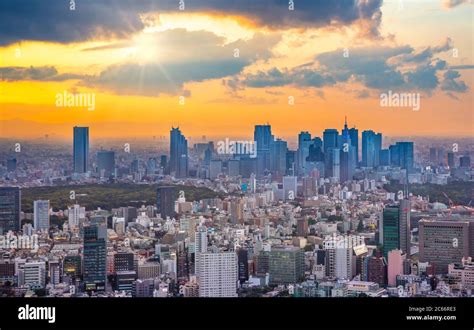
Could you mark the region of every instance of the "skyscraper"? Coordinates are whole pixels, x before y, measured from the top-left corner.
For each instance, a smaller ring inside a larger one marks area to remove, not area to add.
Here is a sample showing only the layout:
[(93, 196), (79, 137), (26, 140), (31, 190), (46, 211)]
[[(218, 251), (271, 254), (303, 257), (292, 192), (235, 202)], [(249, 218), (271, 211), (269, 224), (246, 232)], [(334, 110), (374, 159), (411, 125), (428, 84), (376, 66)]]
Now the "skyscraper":
[(248, 255), (248, 251), (245, 249), (239, 249), (237, 253), (238, 259), (238, 279), (241, 284), (245, 282), (249, 279)]
[(266, 170), (270, 170), (271, 163), (270, 160), (270, 153), (271, 145), (273, 141), (273, 137), (271, 131), (271, 125), (255, 125), (254, 134), (254, 140), (256, 144), (257, 156), (257, 175), (262, 176)]
[(269, 265), (270, 283), (275, 284), (291, 284), (300, 282), (304, 277), (304, 253), (302, 249), (295, 247), (276, 247), (271, 250), (269, 254)]
[(381, 149), (382, 143), (382, 133), (376, 133), (372, 130), (362, 131), (362, 166), (367, 167), (374, 167), (379, 165), (379, 154)]
[(474, 243), (469, 236), (472, 231), (472, 226), (470, 233), (470, 226), (474, 225), (474, 221), (469, 221), (445, 219), (423, 219), (419, 221), (419, 260), (422, 262), (429, 262), (435, 265), (435, 269), (437, 273), (446, 273), (448, 270), (448, 265), (452, 263), (460, 263), (463, 257), (469, 257), (471, 252), (470, 245)]
[(113, 151), (108, 151), (102, 150), (97, 152), (97, 168), (99, 175), (106, 177), (107, 177), (111, 176), (114, 172), (115, 164), (115, 152)]
[(401, 166), (401, 168), (406, 169), (408, 173), (411, 172), (414, 166), (414, 143), (412, 142), (396, 142), (397, 147), (398, 145), (399, 162), (399, 166)]
[(387, 265), (386, 260), (378, 249), (373, 256), (368, 257), (367, 266), (367, 279), (368, 281), (377, 283), (381, 286), (385, 286), (387, 282)]
[(20, 225), (21, 193), (19, 187), (0, 187), (0, 234), (4, 234), (11, 230), (12, 231), (19, 231)]
[(389, 149), (381, 149), (379, 153), (379, 165), (384, 166), (389, 166), (390, 164), (390, 153)]
[(117, 271), (132, 271), (135, 269), (134, 260), (134, 255), (133, 253), (123, 252), (119, 252), (114, 255), (114, 270)]
[(398, 145), (391, 145), (390, 144), (389, 149), (390, 165), (395, 166), (400, 166), (400, 162), (399, 147)]
[(201, 253), (196, 265), (199, 282), (199, 297), (237, 297), (238, 265), (237, 253), (233, 252), (221, 252), (219, 253)]
[(107, 268), (106, 270), (107, 256), (107, 228), (102, 225), (92, 225), (84, 227), (83, 270), (83, 274), (86, 291), (104, 291), (106, 284)]
[(411, 237), (410, 226), (410, 221), (411, 205), (409, 200), (404, 199), (397, 205), (389, 205), (384, 208), (382, 216), (382, 224), (380, 225), (381, 231), (379, 234), (382, 238), (383, 249), (384, 257), (387, 258), (390, 251), (400, 249), (409, 256), (410, 254), (410, 241)]
[(158, 186), (157, 191), (157, 210), (160, 215), (162, 219), (166, 219), (168, 217), (173, 218), (175, 213), (174, 206), (176, 198), (176, 190), (174, 186)]
[(353, 146), (355, 150), (356, 166), (358, 165), (359, 161), (359, 138), (358, 133), (359, 133), (358, 129), (354, 128), (350, 128), (349, 131), (349, 135), (351, 140), (352, 146)]
[(460, 166), (462, 168), (470, 168), (471, 166), (471, 160), (469, 155), (464, 155), (459, 158)]
[(77, 126), (73, 128), (73, 173), (85, 173), (88, 171), (89, 157), (89, 127), (77, 127)]
[(447, 155), (448, 166), (451, 168), (454, 168), (455, 166), (455, 160), (454, 153), (452, 152), (448, 152)]
[(186, 178), (188, 171), (188, 147), (187, 140), (178, 128), (173, 128), (170, 132), (170, 161), (169, 159), (170, 173), (177, 178)]
[(347, 119), (346, 121), (341, 135), (340, 156), (340, 178), (341, 182), (345, 182), (353, 179), (353, 175), (356, 167), (356, 149), (353, 144), (351, 140), (350, 131), (347, 125)]
[(340, 149), (329, 148), (325, 154), (325, 177), (328, 178), (335, 178), (338, 182), (340, 178)]
[(34, 226), (35, 230), (39, 231), (40, 230), (49, 230), (50, 224), (50, 216), (49, 214), (50, 204), (49, 200), (36, 200), (38, 201), (34, 201)]
[(283, 195), (284, 193), (283, 199), (286, 200), (291, 200), (296, 199), (297, 195), (297, 177), (295, 176), (286, 176), (284, 177), (283, 178)]
[(287, 142), (280, 139), (276, 139), (271, 145), (271, 154), (270, 158), (271, 166), (271, 171), (281, 176), (286, 174), (286, 156), (288, 148), (287, 147)]
[(323, 147), (325, 156), (327, 154), (329, 149), (339, 148), (338, 147), (338, 131), (335, 129), (326, 129), (323, 133)]
[(298, 140), (297, 159), (296, 158), (297, 166), (297, 174), (300, 175), (304, 175), (306, 171), (306, 164), (307, 158), (309, 155), (309, 151), (311, 143), (312, 145), (311, 134), (308, 132), (300, 132), (298, 136)]

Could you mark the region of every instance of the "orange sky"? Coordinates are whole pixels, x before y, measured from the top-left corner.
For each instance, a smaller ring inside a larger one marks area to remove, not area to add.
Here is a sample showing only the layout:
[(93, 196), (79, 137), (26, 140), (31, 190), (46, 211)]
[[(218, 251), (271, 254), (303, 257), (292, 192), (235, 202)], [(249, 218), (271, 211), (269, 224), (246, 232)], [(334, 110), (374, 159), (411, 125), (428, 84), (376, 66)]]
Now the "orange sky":
[[(48, 134), (52, 137), (71, 138), (73, 126), (82, 125), (91, 127), (91, 137), (137, 137), (168, 136), (171, 126), (179, 126), (187, 136), (230, 137), (252, 137), (254, 124), (271, 123), (274, 136), (287, 138), (296, 136), (299, 131), (306, 130), (318, 136), (326, 128), (341, 128), (346, 114), (349, 119), (349, 125), (378, 131), (390, 135), (473, 136), (474, 128), (472, 89), (474, 85), (472, 69), (459, 69), (460, 79), (470, 88), (464, 93), (448, 93), (439, 89), (421, 92), (421, 107), (418, 112), (408, 108), (381, 108), (379, 102), (380, 91), (368, 88), (358, 81), (349, 81), (330, 86), (304, 88), (290, 83), (284, 86), (258, 88), (248, 87), (233, 92), (221, 82), (229, 77), (183, 82), (183, 90), (191, 92), (180, 105), (180, 94), (161, 92), (149, 95), (126, 95), (110, 87), (90, 85), (79, 79), (56, 81), (0, 81), (0, 138), (36, 138)], [(152, 34), (180, 28), (190, 31), (206, 31), (215, 33), (224, 45), (241, 42), (261, 57), (265, 49), (252, 41), (256, 32), (264, 34), (261, 40), (268, 43), (271, 54), (246, 66), (240, 74), (253, 74), (273, 68), (293, 68), (312, 61), (319, 54), (345, 48), (362, 47), (411, 45), (416, 50), (439, 45), (447, 38), (451, 38), (460, 55), (455, 58), (448, 52), (438, 54), (433, 59), (444, 59), (450, 66), (473, 65), (472, 35), (464, 31), (470, 31), (466, 14), (472, 7), (459, 7), (448, 11), (440, 6), (433, 6), (435, 13), (444, 19), (460, 18), (434, 39), (431, 32), (437, 21), (429, 19), (429, 14), (417, 13), (422, 16), (400, 17), (390, 3), (383, 7), (382, 34), (395, 36), (381, 40), (363, 39), (350, 29), (330, 29), (322, 27), (304, 30), (263, 30), (240, 19), (199, 14), (182, 15), (178, 18), (171, 14), (159, 16), (156, 24), (125, 40), (91, 41), (66, 44), (24, 41), (0, 48), (1, 67), (29, 67), (54, 66), (58, 72), (96, 76), (110, 66), (133, 62), (142, 64), (164, 61), (186, 62), (193, 57), (206, 59), (206, 55), (199, 52), (208, 51), (211, 57), (223, 56), (220, 49), (209, 48), (181, 49), (179, 40), (149, 39)], [(93, 111), (77, 107), (56, 107), (55, 96), (65, 90), (95, 94), (95, 107)], [(83, 51), (89, 48), (114, 45), (120, 42), (127, 45), (119, 47), (92, 51)], [(428, 26), (414, 33), (408, 23), (417, 26), (419, 20)], [(357, 99), (356, 92), (367, 91), (369, 96)], [(288, 97), (294, 97), (294, 105), (288, 104)]]

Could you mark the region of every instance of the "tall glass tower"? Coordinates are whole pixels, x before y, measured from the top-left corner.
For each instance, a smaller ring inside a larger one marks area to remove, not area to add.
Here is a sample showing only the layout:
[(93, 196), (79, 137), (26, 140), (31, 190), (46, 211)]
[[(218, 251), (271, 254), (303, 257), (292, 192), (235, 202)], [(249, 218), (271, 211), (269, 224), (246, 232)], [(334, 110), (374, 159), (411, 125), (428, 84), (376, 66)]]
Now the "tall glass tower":
[(375, 167), (379, 165), (379, 155), (382, 145), (382, 133), (376, 133), (371, 130), (367, 130), (362, 132), (362, 166), (367, 167)]
[(20, 227), (20, 203), (21, 199), (20, 190), (18, 187), (0, 187), (0, 234), (4, 234), (11, 230), (12, 231), (18, 231)]
[(273, 137), (271, 133), (271, 125), (256, 125), (254, 131), (254, 140), (256, 144), (257, 156), (257, 175), (262, 176), (266, 170), (270, 170), (271, 163), (270, 160), (270, 149), (273, 142)]
[(106, 281), (107, 271), (106, 267), (107, 259), (107, 228), (103, 225), (92, 225), (84, 227), (83, 270), (85, 289), (88, 291), (104, 291), (106, 286)]
[(73, 130), (74, 137), (73, 138), (73, 173), (85, 173), (88, 171), (89, 155), (89, 127), (74, 127)]
[(170, 169), (170, 173), (174, 173), (175, 178), (186, 178), (188, 171), (188, 147), (187, 140), (181, 132), (179, 128), (173, 128), (170, 132), (170, 158), (169, 163)]

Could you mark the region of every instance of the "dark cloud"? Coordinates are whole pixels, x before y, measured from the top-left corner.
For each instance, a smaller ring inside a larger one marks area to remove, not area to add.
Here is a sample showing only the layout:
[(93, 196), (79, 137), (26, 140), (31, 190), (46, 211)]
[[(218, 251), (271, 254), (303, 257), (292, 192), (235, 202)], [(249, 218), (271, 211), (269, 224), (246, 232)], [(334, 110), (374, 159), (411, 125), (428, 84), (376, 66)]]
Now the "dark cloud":
[(410, 62), (419, 63), (424, 62), (429, 60), (436, 54), (450, 50), (452, 47), (452, 42), (451, 38), (447, 38), (445, 42), (442, 45), (433, 47), (427, 47), (422, 50), (418, 52), (414, 52), (403, 54), (399, 56), (394, 58), (393, 61), (397, 61), (406, 63)]
[[(152, 12), (162, 13), (169, 12), (178, 12), (178, 0), (103, 0), (99, 1), (85, 0), (76, 0), (76, 10), (70, 10), (69, 0), (1, 0), (0, 5), (0, 46), (23, 40), (35, 40), (59, 42), (64, 43), (99, 38), (125, 37), (145, 28), (139, 15)], [(259, 25), (274, 28), (285, 28), (296, 27), (300, 28), (319, 27), (329, 25), (344, 25), (360, 22), (367, 34), (378, 35), (378, 28), (380, 24), (382, 0), (344, 0), (338, 1), (316, 0), (297, 0), (293, 11), (289, 9), (289, 2), (285, 0), (242, 0), (238, 1), (210, 0), (185, 0), (185, 12), (210, 12), (225, 15), (235, 15), (244, 16)]]
[[(456, 92), (463, 92), (467, 90), (467, 86), (463, 81), (457, 80), (460, 76), (457, 72), (448, 70), (444, 75), (444, 79), (441, 84), (438, 77), (439, 72), (450, 68), (445, 61), (434, 58), (434, 55), (449, 48), (449, 40), (443, 46), (424, 49), (423, 55), (414, 60), (416, 53), (414, 49), (408, 46), (396, 47), (361, 48), (349, 50), (348, 56), (344, 56), (344, 50), (337, 50), (318, 55), (313, 63), (289, 69), (280, 69), (274, 68), (265, 72), (260, 71), (255, 74), (248, 74), (240, 78), (239, 83), (245, 86), (259, 88), (290, 85), (302, 88), (309, 87), (317, 88), (334, 85), (337, 83), (356, 82), (360, 83), (367, 88), (379, 90), (394, 89), (392, 90), (413, 89), (431, 92), (441, 85), (441, 89)], [(358, 97), (363, 97), (368, 94), (364, 93)]]
[(61, 81), (73, 79), (81, 79), (86, 77), (84, 75), (70, 74), (72, 73), (59, 74), (57, 70), (54, 66), (46, 66), (36, 67), (30, 66), (32, 67), (0, 67), (0, 79), (6, 81), (32, 80), (41, 81)]
[(441, 84), (441, 89), (445, 91), (455, 92), (462, 93), (467, 92), (468, 88), (464, 81), (462, 81), (456, 80), (461, 77), (460, 76), (459, 72), (454, 70), (449, 70), (444, 73), (444, 78)]
[(110, 0), (93, 1), (89, 0), (75, 1), (76, 9), (71, 11), (69, 1), (59, 0), (1, 0), (0, 5), (0, 44), (4, 45), (23, 40), (34, 40), (60, 42), (66, 42), (81, 41), (99, 37), (109, 38), (114, 37), (122, 37), (145, 28), (138, 15), (138, 13), (150, 9), (150, 4), (141, 1), (125, 0), (116, 1)]
[(438, 86), (439, 82), (436, 73), (440, 70), (444, 69), (446, 65), (446, 61), (437, 61), (435, 65), (428, 64), (417, 67), (414, 71), (407, 72), (406, 77), (408, 83), (420, 89), (425, 90), (433, 90)]

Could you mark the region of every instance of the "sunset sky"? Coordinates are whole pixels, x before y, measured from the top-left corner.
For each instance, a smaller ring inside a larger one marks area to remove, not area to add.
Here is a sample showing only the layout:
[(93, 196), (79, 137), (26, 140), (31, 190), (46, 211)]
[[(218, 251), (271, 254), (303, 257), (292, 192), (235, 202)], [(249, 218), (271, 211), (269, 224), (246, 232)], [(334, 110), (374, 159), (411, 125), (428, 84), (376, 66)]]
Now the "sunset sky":
[[(178, 10), (178, 0), (107, 0), (101, 1), (75, 0), (75, 10), (70, 10), (70, 1), (4, 0), (0, 2), (0, 138), (37, 138), (46, 134), (58, 138), (71, 138), (73, 126), (90, 126), (91, 137), (149, 137), (169, 134), (170, 126), (179, 126), (186, 136), (233, 137), (252, 137), (254, 124), (270, 123), (275, 137), (294, 138), (303, 129), (319, 136), (324, 128), (341, 128), (346, 114), (350, 125), (382, 132), (386, 135), (474, 136), (474, 90), (473, 1), (453, 0), (294, 0), (294, 11), (289, 10), (287, 0), (185, 0), (185, 10)], [(380, 94), (390, 90), (395, 93), (421, 93), (421, 106), (419, 112), (406, 107), (386, 108), (380, 106)], [(56, 107), (56, 95), (65, 91), (72, 93), (94, 93), (96, 103), (93, 112), (83, 107)], [(289, 97), (294, 98), (294, 105), (289, 104)]]

